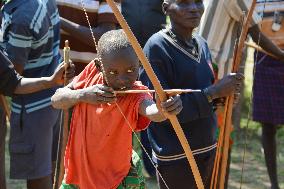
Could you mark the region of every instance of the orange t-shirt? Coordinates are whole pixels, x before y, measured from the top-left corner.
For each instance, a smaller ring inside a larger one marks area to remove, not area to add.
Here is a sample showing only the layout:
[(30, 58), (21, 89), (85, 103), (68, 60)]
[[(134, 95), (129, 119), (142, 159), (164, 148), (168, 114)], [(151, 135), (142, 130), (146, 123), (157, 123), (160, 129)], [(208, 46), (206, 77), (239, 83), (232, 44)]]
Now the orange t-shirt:
[[(112, 189), (117, 187), (129, 172), (132, 152), (132, 131), (115, 104), (108, 104), (94, 105), (83, 103), (79, 103), (74, 109), (72, 118), (69, 138), (65, 153), (65, 163), (66, 183), (79, 185), (80, 189)], [(140, 103), (145, 99), (152, 99), (151, 94), (131, 94), (118, 97), (117, 103), (121, 109), (134, 130), (137, 131), (145, 129), (151, 121), (145, 117), (139, 115), (138, 111)], [(103, 84), (103, 78), (102, 73), (97, 70), (94, 63), (92, 61), (84, 70), (83, 72), (74, 79), (74, 89), (81, 89), (97, 84)], [(134, 84), (133, 89), (147, 89), (138, 81)]]

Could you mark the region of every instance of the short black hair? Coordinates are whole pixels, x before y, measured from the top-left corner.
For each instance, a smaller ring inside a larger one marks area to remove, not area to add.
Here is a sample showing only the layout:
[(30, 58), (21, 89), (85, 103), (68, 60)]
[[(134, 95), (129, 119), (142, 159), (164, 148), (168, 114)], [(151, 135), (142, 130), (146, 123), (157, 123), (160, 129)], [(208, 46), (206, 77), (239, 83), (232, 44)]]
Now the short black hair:
[(118, 29), (120, 30), (112, 30), (107, 32), (103, 34), (99, 40), (98, 45), (98, 57), (100, 58), (104, 57), (108, 55), (115, 54), (119, 51), (124, 49), (131, 48), (132, 50), (132, 47), (125, 33), (122, 29)]

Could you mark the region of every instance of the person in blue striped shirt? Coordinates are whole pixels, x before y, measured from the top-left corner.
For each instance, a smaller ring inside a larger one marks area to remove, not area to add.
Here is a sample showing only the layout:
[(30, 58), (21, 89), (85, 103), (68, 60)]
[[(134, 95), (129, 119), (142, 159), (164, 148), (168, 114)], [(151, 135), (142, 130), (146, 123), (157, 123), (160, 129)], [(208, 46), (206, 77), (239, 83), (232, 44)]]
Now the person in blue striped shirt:
[[(11, 168), (10, 175), (12, 179), (27, 179), (27, 189), (50, 189), (52, 186), (52, 161), (56, 160), (57, 137), (59, 128), (60, 112), (52, 108), (50, 98), (54, 94), (56, 87), (25, 95), (12, 96), (12, 106), (10, 142), (9, 146), (11, 159)], [(1, 12), (3, 16), (0, 37), (1, 46), (5, 49), (9, 58), (14, 65), (17, 72), (24, 77), (31, 77), (35, 78), (51, 76), (59, 64), (61, 60), (59, 52), (59, 17), (57, 8), (54, 0), (10, 0), (5, 2)]]
[[(15, 70), (13, 65), (2, 50), (0, 50), (0, 95), (11, 96), (14, 94), (27, 94), (32, 93), (53, 87), (62, 85), (64, 83), (64, 79), (70, 80), (74, 77), (75, 73), (75, 67), (72, 62), (69, 67), (65, 70), (64, 64), (62, 63), (58, 66), (53, 75), (49, 77), (33, 78), (24, 78), (18, 74)], [(5, 145), (6, 127), (7, 129), (5, 114), (2, 108), (4, 102), (0, 100), (0, 183), (1, 189), (6, 189), (5, 170)]]

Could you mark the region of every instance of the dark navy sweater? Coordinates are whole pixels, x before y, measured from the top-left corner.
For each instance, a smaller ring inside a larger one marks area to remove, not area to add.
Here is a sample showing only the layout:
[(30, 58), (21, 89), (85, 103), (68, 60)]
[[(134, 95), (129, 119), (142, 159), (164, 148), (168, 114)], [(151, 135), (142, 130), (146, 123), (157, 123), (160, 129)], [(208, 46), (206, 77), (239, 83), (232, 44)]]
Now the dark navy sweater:
[[(163, 31), (160, 31), (152, 36), (145, 45), (144, 51), (150, 62), (161, 84), (164, 89), (203, 89), (213, 84), (214, 80), (214, 75), (211, 68), (211, 56), (207, 45), (204, 39), (199, 36), (194, 36), (194, 40), (198, 45), (198, 56), (195, 57), (188, 53)], [(194, 93), (182, 94), (181, 97), (183, 104), (183, 111), (178, 115), (178, 119), (188, 140), (192, 150), (196, 150), (208, 147), (214, 145), (216, 142), (216, 118), (212, 105), (208, 101), (205, 95), (202, 92), (198, 93)], [(169, 121), (165, 121), (160, 123), (154, 123), (153, 121), (148, 129), (148, 136), (154, 152), (153, 160), (159, 164), (175, 163), (187, 160), (185, 159), (184, 152), (176, 135)], [(152, 89), (154, 89), (145, 72), (143, 71), (140, 76), (140, 80), (147, 86)], [(213, 152), (215, 150), (210, 150), (208, 151), (195, 156), (203, 156)], [(162, 158), (155, 158), (158, 156)]]

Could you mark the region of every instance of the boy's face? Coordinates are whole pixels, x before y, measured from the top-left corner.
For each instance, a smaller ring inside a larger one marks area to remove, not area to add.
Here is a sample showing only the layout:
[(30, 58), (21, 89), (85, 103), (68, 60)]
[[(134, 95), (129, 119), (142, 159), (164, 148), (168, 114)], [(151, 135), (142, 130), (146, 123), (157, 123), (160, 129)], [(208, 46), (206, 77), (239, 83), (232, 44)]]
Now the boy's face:
[(203, 0), (173, 0), (170, 4), (165, 3), (163, 4), (164, 8), (169, 16), (173, 25), (178, 25), (184, 28), (192, 28), (190, 29), (196, 28), (200, 24), (200, 20), (204, 11), (204, 9)]
[(139, 68), (139, 61), (133, 50), (134, 49), (128, 48), (126, 49), (120, 50), (118, 53), (109, 55), (102, 57), (103, 67), (105, 80), (107, 81), (107, 84), (115, 90), (126, 90), (131, 89), (138, 76)]

